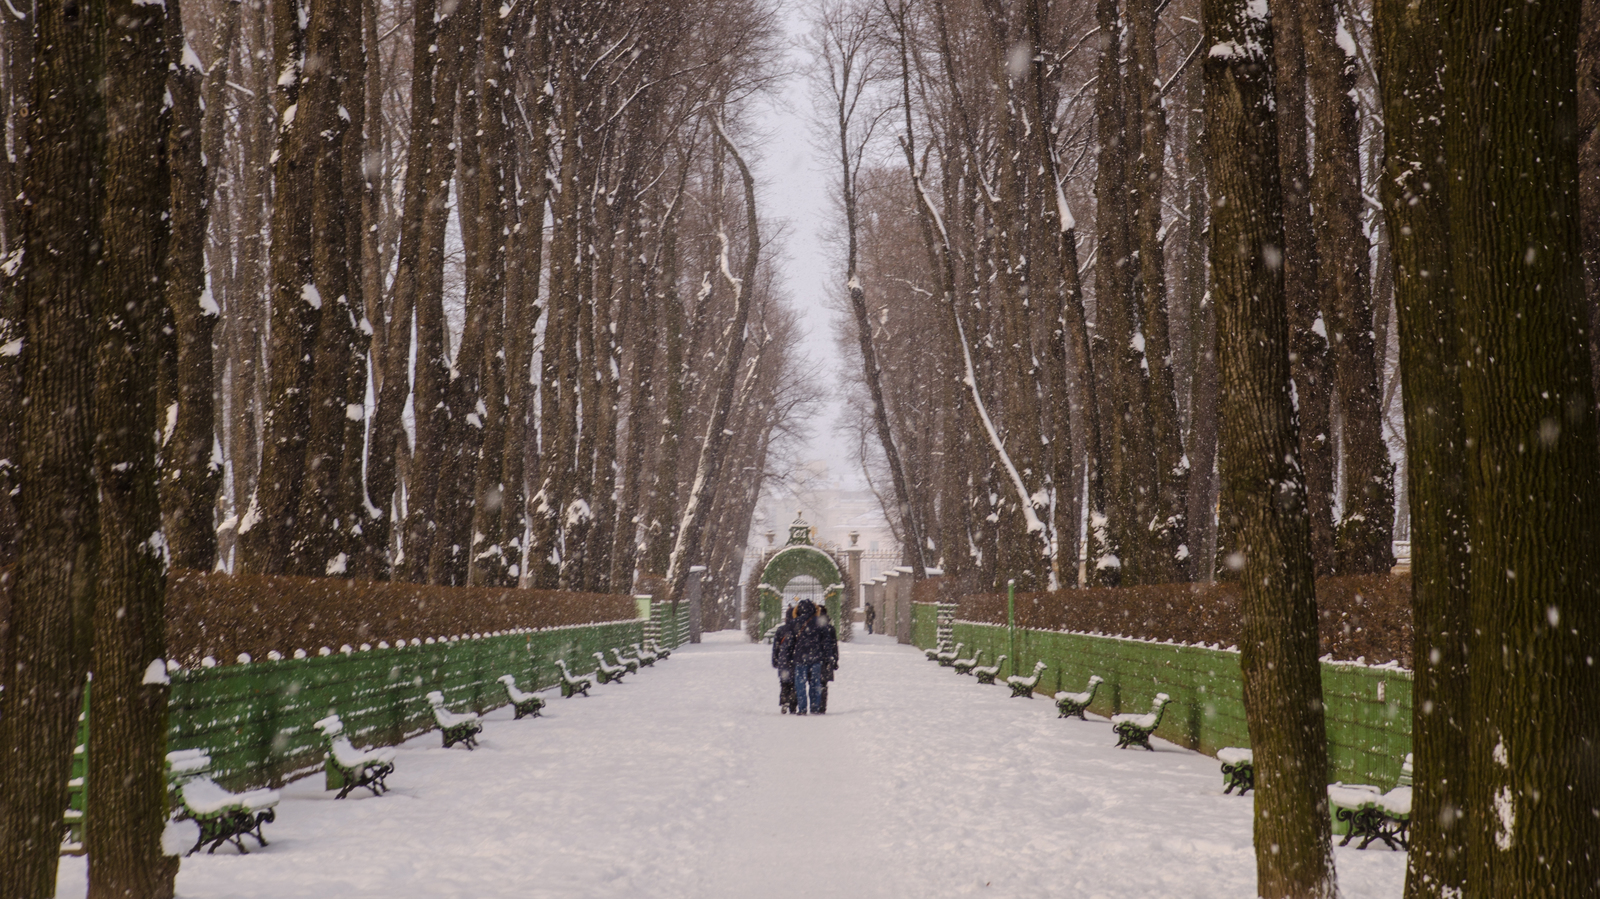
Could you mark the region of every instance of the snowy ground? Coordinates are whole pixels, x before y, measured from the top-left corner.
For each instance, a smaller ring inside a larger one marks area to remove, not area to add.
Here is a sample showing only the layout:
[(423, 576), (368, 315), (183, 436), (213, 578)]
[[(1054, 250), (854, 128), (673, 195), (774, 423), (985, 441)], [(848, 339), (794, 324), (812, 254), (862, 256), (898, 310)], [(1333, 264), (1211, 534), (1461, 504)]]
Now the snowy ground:
[[(184, 859), (177, 892), (187, 899), (330, 896), (399, 899), (446, 897), (938, 897), (963, 895), (1109, 897), (1243, 897), (1255, 895), (1249, 800), (1225, 795), (1216, 761), (1157, 740), (1158, 752), (1118, 751), (1106, 720), (1058, 720), (1051, 701), (1009, 699), (1005, 687), (986, 687), (925, 661), (919, 651), (876, 636), (846, 645), (827, 716), (780, 716), (767, 651), (732, 633), (715, 634), (619, 685), (596, 687), (589, 698), (551, 698), (544, 718), (513, 721), (508, 707), (490, 715), (478, 751), (442, 750), (435, 732), (403, 745), (388, 795), (335, 801), (315, 776), (286, 787), (266, 848), (241, 857), (229, 848)], [(1390, 899), (1401, 896), (1404, 860), (1399, 852), (1335, 848), (1344, 899)], [(83, 896), (83, 861), (63, 859), (60, 895)]]

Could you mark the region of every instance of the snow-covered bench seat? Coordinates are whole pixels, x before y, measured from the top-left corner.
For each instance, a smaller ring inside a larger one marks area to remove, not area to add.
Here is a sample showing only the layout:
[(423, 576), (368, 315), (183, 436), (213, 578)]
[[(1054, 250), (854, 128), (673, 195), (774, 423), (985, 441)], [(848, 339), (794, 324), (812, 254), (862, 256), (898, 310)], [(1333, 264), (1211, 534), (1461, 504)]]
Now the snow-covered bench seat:
[(627, 670), (625, 666), (608, 664), (602, 653), (597, 652), (592, 654), (596, 660), (598, 666), (595, 672), (595, 676), (599, 683), (604, 684), (612, 682), (620, 683)]
[(1055, 694), (1055, 700), (1059, 713), (1058, 717), (1063, 718), (1075, 716), (1086, 721), (1085, 711), (1092, 701), (1098, 686), (1104, 681), (1099, 675), (1090, 675), (1086, 690), (1082, 692), (1059, 692)]
[(1141, 746), (1153, 752), (1149, 738), (1159, 725), (1164, 709), (1171, 699), (1166, 693), (1157, 693), (1150, 712), (1145, 714), (1119, 714), (1112, 717), (1113, 730), (1118, 736), (1117, 748), (1127, 748), (1131, 746)]
[(545, 703), (544, 699), (535, 694), (522, 692), (516, 685), (514, 675), (507, 674), (498, 679), (505, 687), (509, 699), (514, 711), (514, 719), (519, 720), (525, 716), (538, 717)]
[(476, 737), (482, 728), (479, 716), (473, 713), (457, 713), (445, 708), (443, 694), (439, 691), (432, 691), (425, 695), (442, 733), (443, 748), (448, 748), (459, 743), (465, 745), (471, 752), (477, 744)]
[(977, 649), (970, 658), (962, 659), (957, 659), (952, 662), (951, 667), (959, 674), (971, 674), (973, 670), (981, 660), (983, 653), (983, 649)]
[(941, 642), (935, 646), (924, 650), (926, 658), (930, 661), (938, 661), (939, 656), (950, 648), (948, 643)]
[(1253, 750), (1237, 747), (1225, 747), (1217, 752), (1217, 758), (1220, 763), (1225, 785), (1225, 794), (1231, 793), (1237, 786), (1241, 797), (1254, 787), (1253, 767)]
[(957, 643), (953, 648), (936, 654), (935, 659), (941, 667), (951, 667), (956, 659), (960, 656), (965, 644)]
[(280, 800), (276, 790), (261, 789), (235, 794), (221, 787), (209, 776), (210, 758), (204, 750), (192, 749), (168, 753), (167, 758), (172, 795), (176, 805), (176, 819), (194, 821), (198, 828), (197, 842), (184, 854), (191, 855), (209, 842), (208, 855), (225, 842), (233, 842), (242, 855), (248, 852), (242, 841), (243, 835), (252, 835), (262, 847), (267, 845), (261, 831), (263, 824), (275, 821), (275, 807)]
[(1033, 692), (1037, 686), (1041, 673), (1049, 667), (1042, 661), (1037, 661), (1032, 676), (1025, 676), (1013, 675), (1008, 677), (1007, 682), (1011, 689), (1012, 698), (1021, 697), (1032, 698)]
[(644, 667), (652, 667), (657, 659), (657, 655), (653, 652), (649, 650), (642, 644), (633, 644), (632, 648), (635, 656), (639, 661), (640, 665)]
[(1407, 753), (1397, 787), (1384, 793), (1376, 786), (1335, 783), (1328, 786), (1329, 803), (1336, 822), (1345, 825), (1346, 831), (1340, 846), (1348, 845), (1355, 837), (1363, 837), (1357, 849), (1365, 849), (1374, 840), (1381, 840), (1391, 849), (1408, 849), (1412, 796), (1412, 756)]
[(636, 657), (624, 655), (623, 648), (612, 648), (610, 651), (617, 663), (625, 668), (628, 673), (637, 673), (640, 668), (640, 660)]
[(314, 726), (322, 733), (327, 743), (325, 767), (325, 789), (340, 791), (335, 799), (344, 799), (354, 788), (365, 787), (375, 796), (387, 790), (385, 779), (394, 769), (395, 749), (387, 747), (369, 750), (357, 750), (345, 735), (342, 721), (336, 713), (316, 722)]
[(646, 641), (646, 648), (650, 650), (655, 656), (657, 660), (665, 660), (669, 658), (671, 654), (671, 650), (660, 646), (654, 641)]
[(586, 697), (592, 684), (590, 677), (573, 675), (568, 668), (564, 659), (557, 659), (557, 664), (561, 677), (561, 694), (565, 699), (580, 693)]
[(995, 664), (991, 666), (975, 666), (971, 671), (980, 684), (993, 685), (998, 674), (1008, 657), (1003, 653), (996, 660)]

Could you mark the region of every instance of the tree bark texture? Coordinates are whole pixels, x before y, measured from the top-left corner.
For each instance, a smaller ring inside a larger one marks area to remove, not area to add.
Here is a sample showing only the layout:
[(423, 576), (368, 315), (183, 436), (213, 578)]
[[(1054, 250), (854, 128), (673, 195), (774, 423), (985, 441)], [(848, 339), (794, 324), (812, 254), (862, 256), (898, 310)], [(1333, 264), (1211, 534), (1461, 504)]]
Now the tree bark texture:
[(1391, 240), (1405, 420), (1412, 545), (1414, 801), (1406, 886), (1409, 898), (1459, 896), (1466, 883), (1466, 839), (1476, 815), (1468, 817), (1470, 681), (1468, 672), (1470, 535), (1468, 531), (1467, 484), (1468, 453), (1462, 416), (1461, 365), (1452, 273), (1448, 170), (1445, 163), (1444, 98), (1438, 72), (1444, 64), (1438, 1), (1379, 0), (1375, 8), (1375, 45), (1385, 121), (1406, 124), (1387, 130), (1380, 184)]
[(24, 249), (20, 280), (24, 324), (21, 356), (22, 416), (19, 431), (19, 557), (8, 632), (10, 660), (29, 663), (11, 668), (0, 704), (0, 887), (8, 899), (41, 899), (54, 895), (69, 770), (89, 653), (98, 539), (96, 490), (93, 480), (92, 398), (95, 312), (100, 282), (104, 110), (101, 98), (103, 10), (94, 4), (40, 4), (29, 139), (30, 160), (21, 185), (27, 196), (19, 226)]
[(1326, 791), (1327, 748), (1317, 644), (1315, 584), (1291, 390), (1288, 321), (1283, 291), (1281, 194), (1273, 96), (1272, 37), (1269, 22), (1238, 0), (1207, 0), (1202, 4), (1206, 46), (1206, 124), (1213, 198), (1211, 258), (1217, 307), (1218, 357), (1221, 391), (1223, 501), (1239, 519), (1235, 546), (1242, 555), (1241, 660), (1248, 725), (1256, 760), (1255, 839), (1258, 895), (1265, 898), (1330, 899), (1336, 895)]
[(1440, 18), (1449, 24), (1444, 53), (1450, 230), (1462, 358), (1462, 387), (1471, 535), (1470, 593), (1472, 714), (1468, 727), (1473, 792), (1468, 807), (1483, 810), (1468, 829), (1468, 897), (1585, 895), (1595, 892), (1600, 875), (1600, 770), (1592, 762), (1600, 732), (1594, 634), (1600, 627), (1600, 555), (1600, 489), (1578, 226), (1576, 87), (1577, 4), (1506, 5), (1475, 0), (1446, 0)]
[(166, 7), (116, 0), (106, 7), (105, 75), (117, 88), (106, 96), (106, 199), (103, 217), (106, 270), (97, 312), (95, 470), (99, 490), (100, 550), (94, 617), (94, 681), (86, 779), (94, 804), (85, 819), (90, 898), (101, 899), (169, 899), (173, 894), (178, 859), (163, 854), (162, 836), (168, 815), (166, 768), (167, 707), (164, 598), (167, 562), (158, 481), (155, 357), (163, 318), (172, 190), (163, 144), (169, 127), (162, 103), (168, 88), (167, 16), (179, 17), (176, 4)]

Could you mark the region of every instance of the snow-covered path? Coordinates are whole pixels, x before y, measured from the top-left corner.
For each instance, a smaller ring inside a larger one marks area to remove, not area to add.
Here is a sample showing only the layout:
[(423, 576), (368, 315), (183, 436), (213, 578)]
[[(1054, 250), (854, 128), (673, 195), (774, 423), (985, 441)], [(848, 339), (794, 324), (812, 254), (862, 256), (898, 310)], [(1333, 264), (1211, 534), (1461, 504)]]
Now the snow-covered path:
[[(177, 883), (181, 897), (430, 897), (891, 897), (994, 896), (1245, 897), (1255, 894), (1249, 800), (1225, 795), (1215, 760), (1157, 741), (1158, 752), (1119, 751), (1104, 719), (1058, 721), (1052, 702), (1020, 700), (925, 661), (920, 652), (878, 636), (845, 645), (827, 716), (782, 717), (767, 651), (732, 632), (712, 635), (618, 685), (596, 687), (589, 698), (551, 698), (544, 718), (513, 722), (509, 708), (492, 713), (477, 751), (441, 750), (437, 733), (424, 734), (401, 747), (390, 794), (335, 802), (316, 776), (290, 785), (267, 833), (271, 846), (241, 857), (229, 849), (185, 859)], [(1392, 899), (1401, 895), (1404, 860), (1399, 852), (1335, 849), (1345, 899)], [(82, 862), (64, 859), (61, 896), (82, 896)]]

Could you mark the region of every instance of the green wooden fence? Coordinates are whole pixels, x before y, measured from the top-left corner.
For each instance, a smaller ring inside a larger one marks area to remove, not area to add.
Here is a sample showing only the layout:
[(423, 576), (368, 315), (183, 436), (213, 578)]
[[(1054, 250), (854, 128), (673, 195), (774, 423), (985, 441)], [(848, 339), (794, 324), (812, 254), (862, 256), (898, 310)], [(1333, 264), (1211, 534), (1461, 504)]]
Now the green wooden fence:
[[(394, 745), (436, 726), (425, 696), (432, 689), (443, 693), (448, 707), (483, 712), (508, 702), (498, 678), (509, 673), (528, 692), (556, 685), (559, 675), (555, 660), (564, 659), (575, 672), (594, 669), (592, 653), (642, 642), (649, 619), (634, 620), (476, 636), (395, 647), (335, 652), (325, 655), (177, 671), (172, 674), (169, 749), (205, 748), (213, 760), (213, 777), (232, 790), (277, 785), (320, 769), (323, 759), (322, 741), (312, 724), (333, 710), (340, 715), (353, 742), (359, 746)], [(667, 626), (655, 639), (664, 646), (676, 646), (676, 627)]]
[[(1018, 628), (1014, 636), (1003, 626), (956, 621), (953, 640), (965, 644), (964, 656), (982, 648), (987, 664), (1002, 654), (1012, 655), (1002, 674), (1030, 670), (1041, 659), (1048, 665), (1038, 689), (1047, 696), (1061, 690), (1083, 691), (1091, 674), (1104, 678), (1090, 710), (1101, 715), (1148, 711), (1156, 693), (1165, 692), (1172, 700), (1156, 734), (1174, 743), (1212, 755), (1226, 746), (1249, 747), (1238, 652), (1196, 646)], [(1397, 667), (1374, 667), (1350, 663), (1323, 662), (1322, 677), (1329, 745), (1329, 780), (1391, 787), (1397, 782), (1405, 755), (1411, 751), (1412, 673)], [(931, 646), (937, 608), (930, 604), (916, 604), (913, 631), (920, 647)]]

